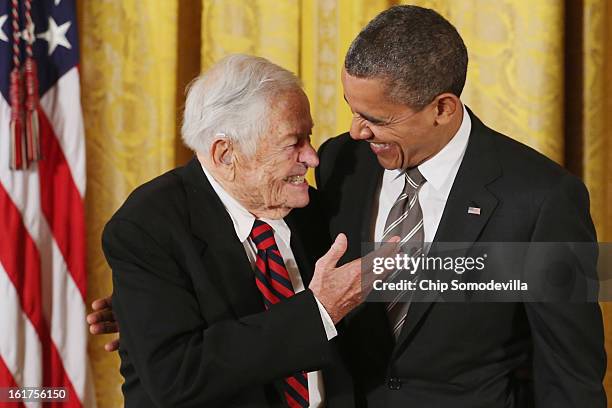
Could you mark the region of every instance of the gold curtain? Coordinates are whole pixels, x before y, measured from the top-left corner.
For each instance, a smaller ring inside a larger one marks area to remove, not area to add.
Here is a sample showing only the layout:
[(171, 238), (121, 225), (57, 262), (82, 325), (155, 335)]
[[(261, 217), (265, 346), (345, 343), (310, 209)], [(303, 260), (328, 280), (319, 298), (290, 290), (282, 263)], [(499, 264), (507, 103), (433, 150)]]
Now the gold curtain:
[[(585, 0), (582, 18), (584, 38), (582, 44), (584, 59), (581, 66), (583, 77), (581, 89), (581, 100), (579, 136), (582, 140), (582, 148), (576, 149), (580, 155), (579, 160), (582, 166), (584, 180), (589, 190), (591, 201), (591, 212), (597, 229), (599, 242), (612, 242), (612, 168), (612, 102), (609, 97), (612, 93), (612, 4), (606, 0)], [(608, 407), (612, 406), (612, 343), (612, 303), (602, 303), (605, 322), (606, 348), (609, 356), (605, 384), (608, 395)]]
[(582, 133), (584, 141), (581, 159), (584, 164), (583, 177), (589, 188), (591, 200), (591, 211), (595, 222), (598, 227), (599, 241), (612, 241), (612, 204), (612, 101), (610, 97), (612, 93), (612, 4), (606, 0), (585, 0), (584, 15), (584, 60), (582, 64), (584, 75), (582, 98)]
[(504, 0), (498, 1), (466, 0), (461, 1), (422, 0), (409, 3), (432, 8), (440, 12), (455, 25), (466, 43), (470, 59), (465, 91), (462, 98), (484, 121), (497, 130), (533, 147), (560, 163), (563, 159), (563, 3), (557, 0), (529, 1)]
[[(135, 186), (185, 161), (192, 155), (179, 142), (180, 117), (186, 83), (228, 53), (241, 52), (262, 55), (300, 75), (310, 100), (315, 122), (314, 145), (348, 129), (350, 114), (343, 99), (339, 75), (346, 49), (359, 30), (377, 13), (394, 4), (409, 3), (434, 8), (454, 23), (466, 42), (471, 62), (463, 100), (490, 126), (536, 148), (584, 178), (591, 195), (591, 209), (600, 241), (612, 240), (612, 182), (612, 102), (605, 96), (612, 91), (612, 7), (607, 0), (583, 0), (574, 2), (510, 0), (419, 0), (411, 1), (375, 0), (114, 0), (77, 0), (80, 27), (82, 96), (87, 142), (88, 178), (87, 203), (89, 255), (89, 300), (111, 293), (110, 273), (100, 250), (100, 236), (103, 225)], [(102, 344), (109, 339), (91, 337), (89, 349), (95, 375), (98, 403), (101, 408), (122, 406), (118, 355), (102, 351)], [(612, 354), (612, 306), (604, 305), (607, 344)], [(610, 375), (606, 380), (607, 390), (612, 390)]]

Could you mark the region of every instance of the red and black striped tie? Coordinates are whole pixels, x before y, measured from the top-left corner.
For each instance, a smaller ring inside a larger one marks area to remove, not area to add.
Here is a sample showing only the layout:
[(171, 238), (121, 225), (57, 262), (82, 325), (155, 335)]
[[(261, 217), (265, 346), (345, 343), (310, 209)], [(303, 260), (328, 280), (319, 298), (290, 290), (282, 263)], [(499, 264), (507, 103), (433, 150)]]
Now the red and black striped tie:
[[(275, 241), (272, 228), (266, 223), (259, 220), (255, 220), (250, 236), (257, 249), (255, 268), (256, 284), (262, 294), (266, 309), (279, 302), (294, 295), (294, 290), (282, 257)], [(284, 379), (284, 395), (290, 408), (309, 407), (308, 379), (305, 372), (300, 372)]]

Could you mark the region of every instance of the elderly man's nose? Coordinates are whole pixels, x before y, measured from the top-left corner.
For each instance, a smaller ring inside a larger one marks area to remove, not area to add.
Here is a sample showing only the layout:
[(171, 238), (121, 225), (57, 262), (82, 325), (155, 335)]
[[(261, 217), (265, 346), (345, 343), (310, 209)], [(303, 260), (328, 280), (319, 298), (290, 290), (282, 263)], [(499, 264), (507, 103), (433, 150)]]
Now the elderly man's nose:
[(319, 159), (317, 153), (311, 143), (307, 143), (300, 152), (299, 161), (307, 165), (307, 167), (313, 168), (317, 167), (319, 163)]

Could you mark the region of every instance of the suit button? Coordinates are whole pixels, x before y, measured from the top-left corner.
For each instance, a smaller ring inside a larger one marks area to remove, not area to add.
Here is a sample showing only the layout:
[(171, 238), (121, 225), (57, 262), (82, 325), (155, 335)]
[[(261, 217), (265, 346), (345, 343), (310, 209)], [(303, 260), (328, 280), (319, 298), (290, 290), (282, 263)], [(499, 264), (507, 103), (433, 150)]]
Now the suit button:
[(388, 380), (388, 388), (391, 390), (400, 390), (401, 388), (402, 383), (400, 379), (396, 377), (390, 377)]

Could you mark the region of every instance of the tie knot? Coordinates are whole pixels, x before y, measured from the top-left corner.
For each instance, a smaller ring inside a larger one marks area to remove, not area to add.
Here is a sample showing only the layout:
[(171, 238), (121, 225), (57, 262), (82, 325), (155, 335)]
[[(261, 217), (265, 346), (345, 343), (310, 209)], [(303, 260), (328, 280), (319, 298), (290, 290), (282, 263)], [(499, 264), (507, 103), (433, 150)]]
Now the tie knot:
[(416, 167), (406, 170), (405, 174), (406, 182), (406, 188), (410, 187), (415, 190), (421, 185), (425, 182), (425, 178), (418, 169), (419, 168)]
[(255, 220), (250, 236), (250, 237), (256, 246), (257, 249), (265, 251), (272, 247), (276, 248), (276, 244), (271, 226), (264, 222), (260, 220)]

